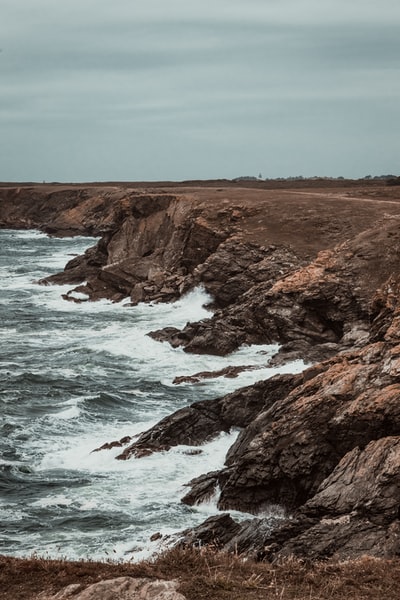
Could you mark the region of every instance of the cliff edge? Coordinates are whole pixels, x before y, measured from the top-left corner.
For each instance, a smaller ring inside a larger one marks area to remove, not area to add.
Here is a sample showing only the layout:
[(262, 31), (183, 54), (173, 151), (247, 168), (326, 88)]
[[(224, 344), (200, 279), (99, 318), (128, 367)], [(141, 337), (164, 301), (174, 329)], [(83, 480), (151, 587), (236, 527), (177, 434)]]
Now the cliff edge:
[[(240, 523), (220, 514), (196, 529), (185, 532), (180, 544), (210, 544), (261, 559), (275, 560), (293, 554), (312, 558), (400, 555), (400, 227), (400, 196), (398, 188), (371, 186), (334, 189), (244, 189), (231, 185), (220, 187), (128, 187), (0, 188), (0, 224), (4, 227), (39, 227), (52, 235), (91, 235), (99, 237), (97, 244), (68, 263), (64, 271), (41, 282), (46, 284), (69, 283), (74, 286), (65, 299), (75, 301), (108, 298), (115, 301), (129, 298), (131, 303), (172, 301), (196, 285), (203, 285), (213, 297), (214, 316), (197, 323), (189, 323), (181, 330), (166, 328), (150, 335), (187, 351), (227, 355), (242, 344), (279, 342), (281, 349), (274, 362), (301, 357), (313, 364), (300, 375), (278, 376), (212, 401), (200, 401), (169, 416), (135, 440), (124, 439), (103, 446), (121, 445), (120, 459), (138, 458), (145, 453), (164, 450), (176, 444), (200, 445), (222, 431), (240, 428), (239, 438), (227, 453), (225, 467), (193, 481), (183, 501), (191, 505), (217, 493), (219, 509), (252, 512), (256, 518)], [(285, 508), (288, 518), (276, 522), (264, 516), (272, 504)]]

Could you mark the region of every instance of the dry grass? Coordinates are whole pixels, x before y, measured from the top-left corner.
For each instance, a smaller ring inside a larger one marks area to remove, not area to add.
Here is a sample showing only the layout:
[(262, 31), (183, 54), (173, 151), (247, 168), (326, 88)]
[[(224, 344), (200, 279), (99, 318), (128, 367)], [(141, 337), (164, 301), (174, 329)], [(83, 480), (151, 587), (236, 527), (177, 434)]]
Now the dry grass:
[(380, 598), (387, 600), (398, 600), (400, 587), (400, 560), (383, 560), (366, 557), (346, 562), (325, 562), (308, 564), (297, 559), (288, 559), (280, 564), (256, 563), (209, 550), (190, 550), (174, 549), (160, 555), (157, 559), (136, 564), (129, 563), (53, 560), (35, 557), (24, 559), (0, 556), (0, 600), (32, 600), (40, 592), (54, 593), (72, 583), (81, 583), (83, 587), (99, 580), (121, 576), (179, 579), (181, 591), (188, 600), (273, 600), (376, 600)]

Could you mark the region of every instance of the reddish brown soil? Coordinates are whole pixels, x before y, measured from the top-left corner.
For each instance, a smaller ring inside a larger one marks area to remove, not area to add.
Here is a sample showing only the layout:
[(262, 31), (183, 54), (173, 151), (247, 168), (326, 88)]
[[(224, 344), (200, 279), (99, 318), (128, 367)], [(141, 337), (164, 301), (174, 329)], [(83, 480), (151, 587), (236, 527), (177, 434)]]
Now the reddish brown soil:
[(0, 197), (7, 193), (7, 188), (31, 189), (39, 195), (58, 193), (57, 198), (62, 201), (60, 193), (78, 189), (87, 190), (92, 197), (109, 192), (124, 195), (128, 190), (152, 194), (165, 192), (175, 194), (181, 198), (193, 202), (195, 206), (207, 206), (207, 221), (217, 224), (221, 219), (219, 213), (226, 208), (237, 208), (237, 228), (245, 240), (264, 245), (290, 246), (301, 258), (310, 259), (320, 250), (330, 247), (388, 219), (392, 215), (400, 215), (400, 186), (389, 186), (372, 182), (327, 181), (271, 182), (246, 182), (234, 183), (223, 180), (219, 182), (174, 183), (170, 182), (153, 183), (89, 184), (56, 184), (34, 185), (0, 184)]

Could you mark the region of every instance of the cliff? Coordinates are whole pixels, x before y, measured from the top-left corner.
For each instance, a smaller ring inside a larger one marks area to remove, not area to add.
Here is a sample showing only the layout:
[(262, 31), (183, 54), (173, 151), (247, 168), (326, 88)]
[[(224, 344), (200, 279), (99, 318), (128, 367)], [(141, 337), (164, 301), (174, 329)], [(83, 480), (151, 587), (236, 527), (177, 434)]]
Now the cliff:
[[(227, 354), (242, 344), (280, 342), (281, 349), (274, 362), (300, 356), (314, 364), (297, 376), (278, 376), (212, 401), (200, 401), (166, 418), (134, 441), (126, 439), (105, 444), (102, 449), (116, 445), (122, 447), (118, 459), (135, 458), (182, 443), (196, 446), (233, 427), (241, 429), (238, 439), (227, 454), (225, 467), (192, 481), (183, 502), (194, 504), (217, 492), (221, 510), (240, 509), (257, 516), (240, 524), (225, 516), (216, 516), (195, 530), (185, 532), (183, 544), (213, 543), (228, 551), (236, 550), (260, 559), (276, 559), (293, 554), (309, 557), (399, 556), (400, 552), (400, 305), (400, 194), (398, 188), (305, 189), (293, 190), (239, 189), (233, 185), (224, 187), (89, 187), (0, 189), (0, 224), (9, 227), (39, 227), (53, 235), (80, 234), (101, 236), (95, 247), (68, 263), (64, 272), (46, 279), (43, 283), (71, 283), (90, 300), (130, 298), (132, 304), (143, 301), (171, 301), (200, 283), (214, 296), (214, 316), (179, 330), (168, 328), (150, 335), (191, 352)], [(279, 504), (291, 518), (274, 521), (262, 516), (270, 506)], [(65, 298), (78, 301), (73, 289)]]

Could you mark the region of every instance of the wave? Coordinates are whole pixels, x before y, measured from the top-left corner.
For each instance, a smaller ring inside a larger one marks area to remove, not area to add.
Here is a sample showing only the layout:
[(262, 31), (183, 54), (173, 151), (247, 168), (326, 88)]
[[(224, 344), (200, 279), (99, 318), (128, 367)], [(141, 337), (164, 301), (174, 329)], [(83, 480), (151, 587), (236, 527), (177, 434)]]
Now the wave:
[[(0, 261), (4, 303), (0, 305), (0, 322), (6, 341), (0, 348), (2, 363), (2, 391), (0, 398), (3, 418), (0, 445), (4, 462), (0, 466), (0, 518), (5, 527), (0, 539), (0, 552), (22, 554), (36, 551), (54, 556), (105, 558), (110, 552), (114, 558), (141, 557), (156, 547), (148, 539), (154, 531), (169, 532), (197, 524), (216, 510), (213, 502), (197, 507), (188, 507), (180, 503), (189, 480), (205, 472), (222, 468), (227, 450), (236, 438), (237, 432), (222, 435), (200, 448), (200, 454), (190, 455), (188, 447), (181, 446), (137, 460), (115, 461), (120, 448), (94, 453), (94, 449), (109, 441), (137, 435), (168, 414), (195, 401), (214, 397), (273, 374), (303, 369), (302, 361), (277, 369), (266, 368), (267, 361), (277, 350), (276, 346), (246, 346), (227, 357), (197, 356), (155, 341), (146, 335), (151, 330), (166, 326), (182, 327), (188, 322), (208, 317), (212, 314), (204, 307), (211, 299), (200, 287), (172, 304), (142, 304), (130, 307), (105, 301), (77, 304), (64, 301), (60, 296), (72, 286), (38, 286), (32, 281), (64, 265), (70, 254), (80, 254), (94, 240), (49, 238), (39, 232), (1, 232)], [(256, 365), (260, 369), (242, 372), (236, 379), (215, 378), (195, 384), (173, 385), (176, 376), (220, 369), (229, 365)]]

